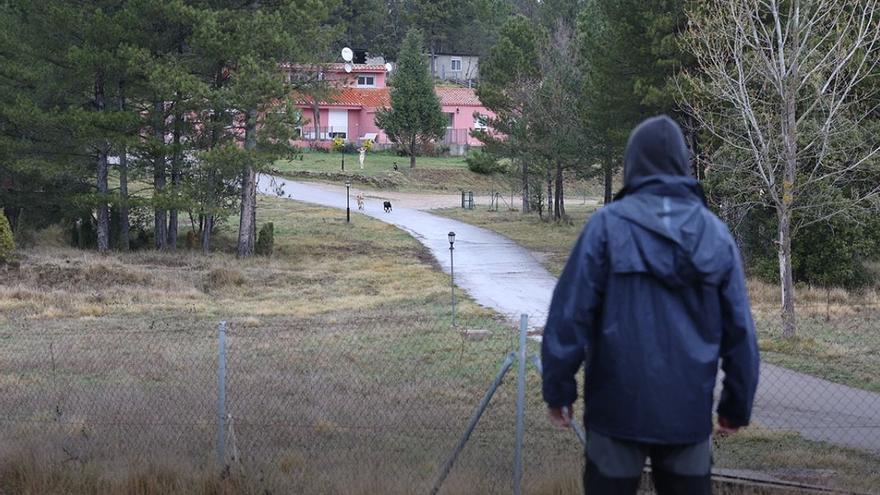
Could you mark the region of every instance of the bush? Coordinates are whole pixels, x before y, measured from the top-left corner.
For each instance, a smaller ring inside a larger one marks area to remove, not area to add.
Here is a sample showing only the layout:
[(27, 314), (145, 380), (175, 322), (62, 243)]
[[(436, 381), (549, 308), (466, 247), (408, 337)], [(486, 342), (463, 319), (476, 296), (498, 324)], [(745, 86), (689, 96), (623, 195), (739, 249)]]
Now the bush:
[(206, 292), (216, 289), (219, 289), (230, 286), (242, 287), (247, 281), (243, 274), (239, 271), (235, 269), (217, 268), (212, 270), (206, 275), (203, 287)]
[[(877, 221), (857, 222), (836, 219), (813, 224), (799, 230), (792, 243), (792, 263), (794, 282), (824, 287), (859, 288), (873, 282), (871, 272), (864, 265), (876, 258), (880, 244)], [(737, 233), (750, 274), (774, 284), (779, 282), (779, 264), (775, 241), (777, 234), (777, 220), (773, 210), (754, 208), (739, 227)]]
[(336, 152), (341, 151), (344, 149), (345, 145), (344, 139), (340, 137), (334, 137), (331, 142), (331, 150)]
[(268, 256), (272, 255), (274, 248), (274, 226), (272, 222), (268, 222), (262, 226), (259, 232), (258, 239), (255, 248), (255, 253), (259, 255)]
[(372, 139), (365, 139), (362, 145), (368, 153), (372, 150), (374, 144)]
[(97, 247), (97, 230), (90, 215), (74, 222), (71, 233), (71, 245), (80, 249), (92, 249)]
[(504, 171), (505, 167), (490, 155), (482, 151), (478, 150), (476, 151), (472, 151), (465, 159), (469, 170), (475, 173), (487, 175), (502, 172)]
[(187, 249), (191, 250), (195, 250), (199, 249), (200, 245), (200, 240), (198, 235), (195, 231), (189, 230), (186, 235), (186, 245)]
[(6, 216), (0, 212), (0, 264), (6, 264), (11, 262), (14, 254), (15, 246), (11, 227)]

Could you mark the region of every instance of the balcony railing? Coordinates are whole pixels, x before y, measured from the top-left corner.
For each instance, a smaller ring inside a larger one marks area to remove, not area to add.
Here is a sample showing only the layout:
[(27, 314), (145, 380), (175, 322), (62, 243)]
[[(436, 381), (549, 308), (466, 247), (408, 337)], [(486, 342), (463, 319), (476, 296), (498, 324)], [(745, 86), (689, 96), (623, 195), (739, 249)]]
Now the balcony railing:
[(299, 128), (299, 137), (304, 140), (313, 140), (328, 141), (333, 139), (336, 137), (341, 137), (347, 141), (351, 140), (355, 137), (349, 135), (347, 127), (334, 127), (330, 126), (326, 127), (319, 127), (309, 126)]

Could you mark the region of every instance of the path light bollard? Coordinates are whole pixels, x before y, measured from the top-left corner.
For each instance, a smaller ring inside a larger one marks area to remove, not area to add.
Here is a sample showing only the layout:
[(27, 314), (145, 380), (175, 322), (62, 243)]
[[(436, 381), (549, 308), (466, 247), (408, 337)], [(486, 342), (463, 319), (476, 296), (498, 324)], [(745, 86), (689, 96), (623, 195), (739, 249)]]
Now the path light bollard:
[(455, 233), (451, 231), (448, 234), (449, 247), (450, 251), (450, 264), (451, 286), (451, 297), (452, 311), (452, 326), (455, 326), (455, 295), (454, 286), (455, 288), (454, 279), (454, 258), (453, 253), (454, 251)]

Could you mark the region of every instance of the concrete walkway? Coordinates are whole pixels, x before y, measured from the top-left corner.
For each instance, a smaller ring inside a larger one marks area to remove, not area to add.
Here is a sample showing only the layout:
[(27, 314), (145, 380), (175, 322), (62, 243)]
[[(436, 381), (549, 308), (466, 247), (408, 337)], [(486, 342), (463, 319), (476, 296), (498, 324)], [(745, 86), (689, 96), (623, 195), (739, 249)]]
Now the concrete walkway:
[[(425, 199), (426, 195), (371, 192), (367, 199), (364, 214), (399, 227), (408, 232), (428, 248), (446, 273), (450, 270), (448, 231), (455, 231), (455, 284), (464, 290), (478, 303), (502, 313), (513, 322), (518, 322), (520, 313), (528, 313), (532, 327), (543, 326), (556, 278), (545, 269), (530, 252), (507, 238), (488, 230), (421, 211), (415, 207), (435, 208), (445, 206), (442, 196)], [(763, 363), (759, 388), (754, 409), (754, 421), (768, 428), (794, 430), (807, 438), (860, 449), (880, 455), (880, 394), (860, 390)], [(259, 192), (330, 207), (346, 209), (345, 187), (300, 183), (281, 178), (261, 175), (258, 184)], [(354, 189), (351, 194), (352, 222), (358, 219)], [(393, 213), (384, 213), (382, 199), (390, 199), (393, 203)], [(448, 207), (460, 206), (460, 197), (450, 194)]]

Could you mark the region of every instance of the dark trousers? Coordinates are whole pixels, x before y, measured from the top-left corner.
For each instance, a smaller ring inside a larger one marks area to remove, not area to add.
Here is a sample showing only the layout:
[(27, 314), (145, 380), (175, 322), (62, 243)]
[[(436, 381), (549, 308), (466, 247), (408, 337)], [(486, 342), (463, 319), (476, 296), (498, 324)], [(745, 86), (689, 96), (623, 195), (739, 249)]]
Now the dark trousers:
[(662, 445), (634, 442), (612, 438), (587, 431), (586, 464), (584, 475), (584, 490), (586, 495), (636, 495), (646, 458), (651, 458), (652, 476), (657, 495), (711, 495), (711, 443), (709, 439), (699, 443), (683, 445)]

